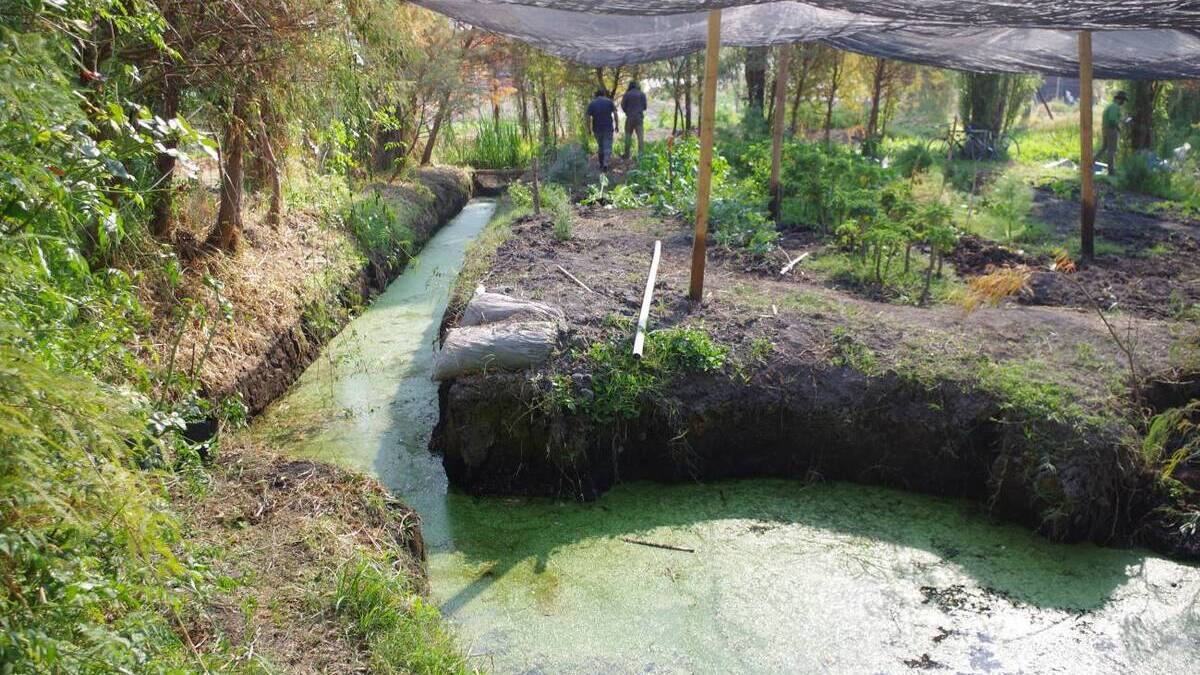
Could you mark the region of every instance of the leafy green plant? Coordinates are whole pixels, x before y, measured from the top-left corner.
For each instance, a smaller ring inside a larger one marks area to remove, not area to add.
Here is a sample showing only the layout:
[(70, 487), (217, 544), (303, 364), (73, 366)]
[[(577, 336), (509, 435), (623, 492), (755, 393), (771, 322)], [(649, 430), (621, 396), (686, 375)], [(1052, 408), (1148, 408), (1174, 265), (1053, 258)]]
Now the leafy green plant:
[(856, 340), (844, 326), (836, 326), (832, 334), (832, 352), (831, 361), (835, 366), (851, 368), (868, 375), (877, 374), (877, 364), (875, 352), (868, 346)]
[(599, 421), (606, 422), (622, 419), (629, 420), (635, 419), (641, 414), (644, 397), (656, 394), (673, 377), (682, 372), (714, 372), (724, 366), (728, 353), (727, 349), (715, 343), (706, 331), (696, 328), (681, 327), (655, 331), (648, 334), (644, 358), (635, 358), (628, 344), (623, 342), (599, 341), (592, 344), (585, 354), (592, 371), (592, 387), (595, 395), (590, 401), (580, 402), (580, 407), (588, 414)]
[(922, 207), (919, 216), (922, 222), (921, 230), (925, 241), (930, 248), (929, 263), (925, 275), (925, 280), (920, 301), (921, 305), (928, 304), (935, 266), (942, 256), (952, 250), (957, 241), (957, 236), (951, 224), (952, 213), (949, 207), (939, 202), (935, 202)]
[(0, 660), (17, 672), (100, 672), (115, 669), (142, 671), (182, 669), (192, 659), (179, 615), (191, 592), (205, 585), (201, 567), (179, 557), (179, 526), (169, 514), (159, 476), (136, 469), (135, 461), (150, 461), (164, 450), (156, 435), (173, 436), (183, 422), (161, 424), (155, 432), (144, 413), (89, 379), (54, 372), (27, 355), (0, 343), (0, 421), (6, 448), (0, 455), (0, 498), (6, 506), (0, 534), (0, 570), (7, 587), (0, 595)]
[(606, 196), (605, 192), (609, 184), (608, 176), (602, 173), (596, 182), (588, 187), (587, 195), (579, 202), (584, 205), (598, 205), (603, 204), (606, 200)]
[(907, 178), (911, 178), (928, 170), (934, 163), (934, 158), (926, 144), (918, 142), (909, 145), (897, 154), (895, 160), (892, 165), (899, 174)]
[(343, 216), (344, 223), (357, 240), (364, 251), (373, 259), (389, 267), (397, 267), (411, 257), (415, 237), (410, 227), (402, 221), (396, 210), (379, 192), (375, 192), (350, 204)]
[(1023, 180), (1014, 174), (1005, 174), (992, 188), (989, 194), (989, 209), (1004, 225), (1006, 241), (1012, 241), (1016, 233), (1020, 232), (1028, 221), (1032, 209), (1033, 201), (1032, 188)]

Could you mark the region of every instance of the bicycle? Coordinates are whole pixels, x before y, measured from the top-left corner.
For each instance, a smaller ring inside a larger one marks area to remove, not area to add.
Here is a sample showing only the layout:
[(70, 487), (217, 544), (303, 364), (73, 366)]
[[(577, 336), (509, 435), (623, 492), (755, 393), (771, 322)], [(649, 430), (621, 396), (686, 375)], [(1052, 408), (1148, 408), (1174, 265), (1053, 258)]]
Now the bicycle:
[(964, 129), (951, 127), (941, 134), (936, 136), (929, 141), (927, 149), (931, 154), (941, 157), (947, 156), (975, 161), (1004, 159), (1020, 153), (1019, 145), (1015, 138), (1006, 133), (997, 133), (989, 129), (973, 127), (969, 125)]

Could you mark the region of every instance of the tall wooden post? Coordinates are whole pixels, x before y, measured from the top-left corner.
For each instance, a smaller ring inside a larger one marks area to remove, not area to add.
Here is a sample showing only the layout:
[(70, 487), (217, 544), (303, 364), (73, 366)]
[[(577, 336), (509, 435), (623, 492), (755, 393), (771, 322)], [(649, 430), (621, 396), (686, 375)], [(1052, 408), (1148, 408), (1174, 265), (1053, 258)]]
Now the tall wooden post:
[(775, 222), (779, 222), (781, 203), (781, 187), (780, 183), (785, 106), (788, 84), (790, 59), (793, 46), (789, 44), (781, 46), (777, 66), (773, 119), (772, 142), (772, 161), (769, 185), (770, 197), (770, 213)]
[(708, 228), (713, 152), (713, 131), (715, 122), (716, 84), (719, 58), (721, 11), (717, 9), (709, 11), (707, 43), (701, 114), (699, 170), (697, 189), (696, 215), (689, 297), (696, 302), (702, 301), (706, 256), (706, 241)]
[(1093, 78), (1092, 55), (1092, 36), (1090, 31), (1080, 31), (1079, 37), (1080, 89), (1081, 179), (1081, 255), (1084, 260), (1092, 260), (1094, 256), (1094, 226), (1096, 211), (1094, 184), (1093, 125)]

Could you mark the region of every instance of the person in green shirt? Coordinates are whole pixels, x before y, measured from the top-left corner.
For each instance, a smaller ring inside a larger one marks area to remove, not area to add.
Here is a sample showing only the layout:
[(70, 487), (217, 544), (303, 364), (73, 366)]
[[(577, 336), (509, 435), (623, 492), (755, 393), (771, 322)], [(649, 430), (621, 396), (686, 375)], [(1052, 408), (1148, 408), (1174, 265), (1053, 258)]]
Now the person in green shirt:
[(1107, 170), (1110, 175), (1115, 174), (1115, 158), (1119, 137), (1119, 131), (1122, 115), (1122, 105), (1128, 100), (1124, 91), (1116, 91), (1112, 101), (1104, 110), (1102, 116), (1102, 145), (1097, 159), (1107, 165)]

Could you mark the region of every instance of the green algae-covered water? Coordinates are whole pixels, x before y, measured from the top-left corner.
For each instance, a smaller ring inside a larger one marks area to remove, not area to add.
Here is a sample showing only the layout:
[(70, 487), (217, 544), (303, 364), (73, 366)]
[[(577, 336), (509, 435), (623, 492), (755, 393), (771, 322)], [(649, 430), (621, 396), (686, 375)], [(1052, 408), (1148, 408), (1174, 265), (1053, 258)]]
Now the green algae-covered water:
[(946, 668), (947, 672), (1200, 673), (1200, 570), (1141, 551), (1052, 544), (1020, 528), (991, 522), (972, 504), (855, 485), (744, 481), (699, 485), (624, 484), (592, 504), (520, 499), (479, 499), (451, 492), (439, 460), (425, 449), (437, 414), (436, 385), (429, 380), (434, 338), (465, 245), (480, 232), (495, 209), (491, 202), (474, 201), (430, 242), (414, 265), (336, 339), (284, 397), (256, 422), (253, 431), (299, 453), (373, 473), (422, 515), (433, 595), (477, 665), (497, 673), (892, 672)]

